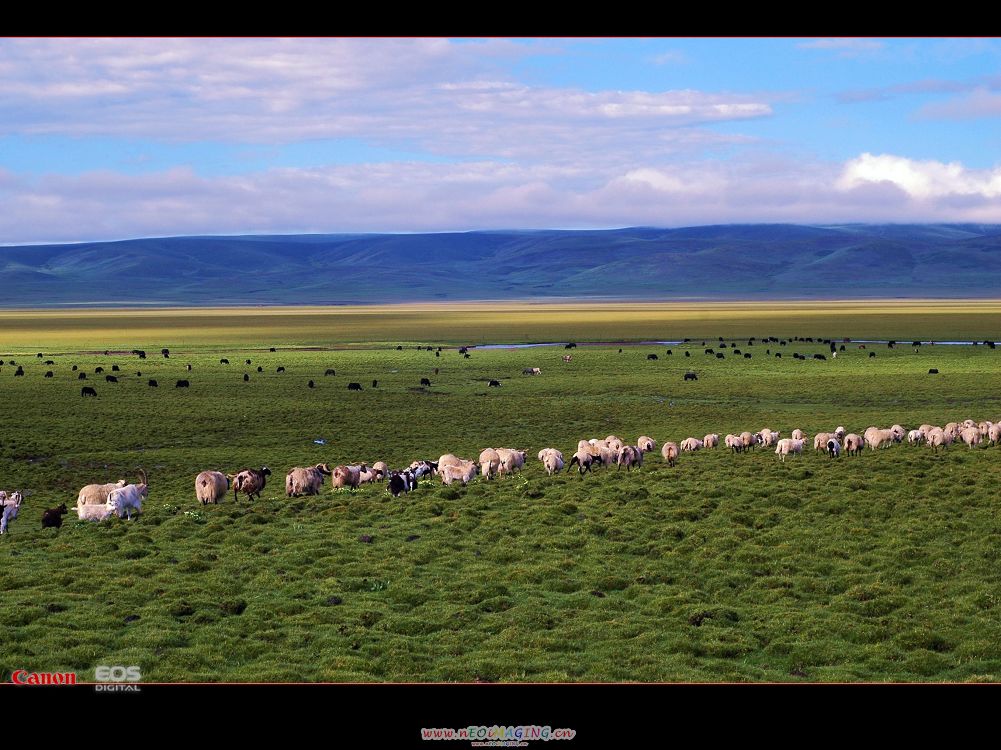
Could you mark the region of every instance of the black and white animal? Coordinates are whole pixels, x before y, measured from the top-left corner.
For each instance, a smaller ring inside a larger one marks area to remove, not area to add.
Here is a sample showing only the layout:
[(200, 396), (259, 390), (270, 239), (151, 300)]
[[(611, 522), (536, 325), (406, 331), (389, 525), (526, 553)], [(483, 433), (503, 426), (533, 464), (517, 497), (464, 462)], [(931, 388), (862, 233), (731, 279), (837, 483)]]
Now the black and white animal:
[(424, 476), (434, 476), (438, 469), (438, 462), (426, 460), (414, 461), (407, 469), (413, 474), (413, 486), (416, 486), (417, 480)]
[(500, 387), (501, 385), (500, 381), (494, 380), (490, 380), (488, 383), (488, 387)]
[(415, 486), (416, 480), (412, 471), (408, 469), (401, 471), (393, 471), (387, 485), (387, 490), (395, 497), (399, 497), (400, 494), (407, 493)]
[(839, 442), (835, 439), (830, 439), (827, 443), (827, 451), (829, 454), (830, 458), (839, 458), (841, 450), (841, 446)]

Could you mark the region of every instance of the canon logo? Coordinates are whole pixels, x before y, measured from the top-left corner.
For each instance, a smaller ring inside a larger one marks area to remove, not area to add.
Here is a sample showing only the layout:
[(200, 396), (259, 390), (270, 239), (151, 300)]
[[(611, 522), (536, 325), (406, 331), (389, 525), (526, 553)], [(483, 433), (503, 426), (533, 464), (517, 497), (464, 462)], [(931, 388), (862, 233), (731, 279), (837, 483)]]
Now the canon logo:
[(23, 685), (68, 685), (77, 683), (77, 677), (75, 673), (32, 673), (25, 670), (15, 670), (11, 676), (11, 680), (14, 684)]

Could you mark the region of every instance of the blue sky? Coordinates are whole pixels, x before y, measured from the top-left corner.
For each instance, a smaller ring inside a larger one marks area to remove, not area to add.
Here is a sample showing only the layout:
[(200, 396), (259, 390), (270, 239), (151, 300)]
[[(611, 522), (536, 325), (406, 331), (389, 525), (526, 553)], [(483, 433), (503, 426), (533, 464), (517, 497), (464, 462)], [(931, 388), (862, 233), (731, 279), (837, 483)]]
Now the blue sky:
[(638, 225), (674, 226), (740, 222), (1001, 222), (1001, 39), (649, 39), (129, 39), (0, 39), (0, 243), (54, 242), (186, 234), (453, 231), (512, 228), (593, 228)]

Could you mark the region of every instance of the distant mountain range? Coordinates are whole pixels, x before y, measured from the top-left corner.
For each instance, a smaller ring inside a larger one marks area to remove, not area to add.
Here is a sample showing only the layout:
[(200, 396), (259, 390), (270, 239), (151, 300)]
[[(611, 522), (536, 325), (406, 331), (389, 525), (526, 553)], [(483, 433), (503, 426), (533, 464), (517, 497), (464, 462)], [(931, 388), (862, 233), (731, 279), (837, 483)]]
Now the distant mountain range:
[(75, 244), (0, 247), (0, 306), (119, 305), (343, 304), (494, 299), (604, 298), (609, 299), (775, 299), (841, 297), (974, 297), (1001, 293), (1001, 225), (937, 224), (929, 225), (720, 225), (672, 229), (640, 228), (594, 231), (486, 231), (462, 233), (406, 234), (169, 237)]

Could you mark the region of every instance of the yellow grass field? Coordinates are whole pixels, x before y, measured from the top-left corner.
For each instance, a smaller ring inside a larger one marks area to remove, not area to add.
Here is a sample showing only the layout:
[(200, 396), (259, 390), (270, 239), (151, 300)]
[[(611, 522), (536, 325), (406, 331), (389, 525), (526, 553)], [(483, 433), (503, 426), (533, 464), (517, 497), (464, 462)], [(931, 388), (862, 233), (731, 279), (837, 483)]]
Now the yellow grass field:
[(47, 349), (88, 346), (158, 349), (177, 345), (204, 346), (219, 344), (329, 346), (363, 343), (423, 342), (445, 344), (472, 344), (563, 341), (665, 340), (708, 337), (795, 336), (910, 339), (1001, 339), (1001, 300), (896, 300), (848, 301), (833, 300), (801, 302), (579, 302), (557, 303), (496, 302), (320, 307), (173, 308), (77, 310), (29, 309), (0, 311), (0, 347), (13, 352), (20, 347)]

